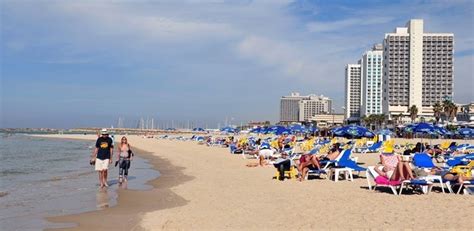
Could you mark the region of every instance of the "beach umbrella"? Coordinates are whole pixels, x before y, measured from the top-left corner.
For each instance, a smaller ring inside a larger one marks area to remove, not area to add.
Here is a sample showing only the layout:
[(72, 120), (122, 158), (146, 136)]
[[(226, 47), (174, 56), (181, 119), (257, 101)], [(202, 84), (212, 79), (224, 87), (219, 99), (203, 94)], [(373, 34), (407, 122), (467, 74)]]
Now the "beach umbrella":
[[(416, 123), (414, 124), (408, 125), (405, 129), (413, 133), (417, 133), (435, 135), (440, 133), (436, 132), (438, 131), (433, 124), (421, 122), (420, 123)], [(423, 143), (423, 137), (421, 137), (421, 143)], [(431, 144), (431, 140), (430, 138), (430, 142)]]
[(441, 135), (452, 135), (453, 133), (445, 128), (437, 125), (434, 126), (435, 132), (436, 132)]
[(250, 129), (250, 133), (263, 133), (264, 128), (260, 127), (256, 127), (258, 128), (255, 128), (251, 130)]
[(271, 127), (264, 127), (263, 129), (262, 127), (261, 133), (266, 134), (272, 133), (270, 132), (272, 131)]
[(457, 132), (458, 134), (463, 136), (466, 137), (474, 137), (474, 129), (470, 128), (461, 128), (457, 130)]
[(292, 124), (289, 128), (289, 131), (290, 129), (292, 133), (304, 133), (306, 129), (305, 128), (304, 126), (297, 124), (293, 125)]
[(377, 130), (377, 134), (382, 135), (392, 135), (393, 133), (391, 130), (387, 129), (382, 129), (378, 131)]
[(405, 130), (415, 133), (435, 134), (437, 134), (436, 131), (435, 126), (432, 124), (422, 122), (418, 123), (409, 125), (408, 124)]
[(282, 132), (286, 132), (285, 131), (289, 133), (290, 132), (291, 132), (290, 130), (283, 126), (279, 125), (276, 125), (268, 127), (265, 133), (268, 134), (275, 134), (279, 133), (277, 134), (282, 134)]
[(193, 131), (201, 132), (202, 131), (206, 131), (202, 128), (194, 128)]
[(350, 126), (345, 126), (337, 128), (333, 130), (332, 131), (335, 136), (339, 137), (343, 137), (355, 139), (361, 138), (363, 137), (372, 138), (376, 135), (375, 134), (364, 127), (356, 125), (348, 125)]
[(230, 126), (222, 128), (221, 127), (220, 131), (230, 133), (235, 133), (236, 131), (236, 129), (232, 127), (228, 127)]
[(310, 127), (306, 128), (306, 132), (309, 133), (313, 134), (319, 131), (319, 129), (317, 127), (313, 126), (308, 126)]
[(276, 135), (289, 134), (291, 133), (291, 130), (285, 127), (281, 126), (280, 125), (277, 129), (273, 129), (272, 132), (272, 133)]

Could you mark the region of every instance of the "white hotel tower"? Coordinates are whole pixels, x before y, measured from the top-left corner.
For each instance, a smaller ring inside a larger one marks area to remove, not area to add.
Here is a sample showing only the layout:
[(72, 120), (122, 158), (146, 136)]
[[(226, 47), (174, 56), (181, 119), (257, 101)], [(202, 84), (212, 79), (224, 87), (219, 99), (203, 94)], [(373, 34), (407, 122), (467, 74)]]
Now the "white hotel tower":
[(384, 45), (383, 100), (383, 113), (390, 115), (396, 115), (401, 114), (408, 115), (407, 111), (413, 104), (417, 107), (419, 116), (433, 116), (432, 105), (445, 99), (452, 99), (453, 93), (453, 51), (454, 35), (451, 33), (424, 33), (422, 19), (412, 19), (407, 23), (406, 27), (397, 27), (394, 32), (385, 34)]
[(382, 93), (383, 59), (383, 44), (375, 44), (371, 51), (367, 51), (362, 57), (361, 67), (362, 87), (362, 98), (361, 117), (366, 116), (373, 114), (382, 114)]
[(347, 64), (345, 71), (345, 119), (352, 121), (356, 121), (360, 119), (360, 111), (362, 103), (362, 93), (361, 88), (362, 84), (361, 71), (361, 64), (360, 60), (358, 64)]

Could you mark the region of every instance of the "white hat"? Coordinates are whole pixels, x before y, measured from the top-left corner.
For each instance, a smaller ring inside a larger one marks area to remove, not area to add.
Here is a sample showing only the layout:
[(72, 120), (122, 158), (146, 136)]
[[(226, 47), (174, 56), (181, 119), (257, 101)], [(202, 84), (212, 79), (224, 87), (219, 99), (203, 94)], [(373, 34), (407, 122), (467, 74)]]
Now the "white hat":
[(107, 134), (108, 134), (108, 132), (106, 128), (103, 128), (101, 131), (101, 133), (102, 135)]

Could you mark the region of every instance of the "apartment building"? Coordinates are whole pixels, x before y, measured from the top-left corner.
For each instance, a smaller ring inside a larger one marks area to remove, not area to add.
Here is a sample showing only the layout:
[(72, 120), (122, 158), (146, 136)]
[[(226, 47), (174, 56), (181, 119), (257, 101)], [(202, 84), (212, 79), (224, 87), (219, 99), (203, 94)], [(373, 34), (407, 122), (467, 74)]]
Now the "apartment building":
[(371, 50), (364, 53), (361, 60), (362, 90), (362, 105), (360, 113), (361, 117), (366, 116), (373, 114), (382, 114), (382, 99), (383, 65), (383, 44), (375, 44)]
[(387, 33), (384, 40), (383, 75), (383, 113), (390, 115), (401, 114), (408, 115), (408, 109), (414, 104), (418, 109), (418, 115), (428, 117), (433, 115), (432, 105), (445, 99), (452, 99), (453, 95), (453, 57), (454, 35), (451, 33), (424, 33), (423, 19), (412, 19), (406, 25), (406, 27), (397, 27), (393, 33)]
[(347, 64), (345, 71), (345, 116), (347, 120), (352, 121), (360, 119), (361, 109), (362, 90), (361, 65), (359, 60), (359, 64)]

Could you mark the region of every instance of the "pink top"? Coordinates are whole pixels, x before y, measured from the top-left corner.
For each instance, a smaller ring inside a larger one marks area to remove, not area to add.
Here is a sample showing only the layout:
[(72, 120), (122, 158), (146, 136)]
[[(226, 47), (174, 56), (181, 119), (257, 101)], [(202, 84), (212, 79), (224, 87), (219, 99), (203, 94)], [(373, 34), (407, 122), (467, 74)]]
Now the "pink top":
[(393, 154), (386, 154), (382, 153), (380, 156), (382, 160), (383, 159), (385, 166), (386, 167), (391, 170), (395, 169), (399, 162), (399, 160), (397, 156)]

